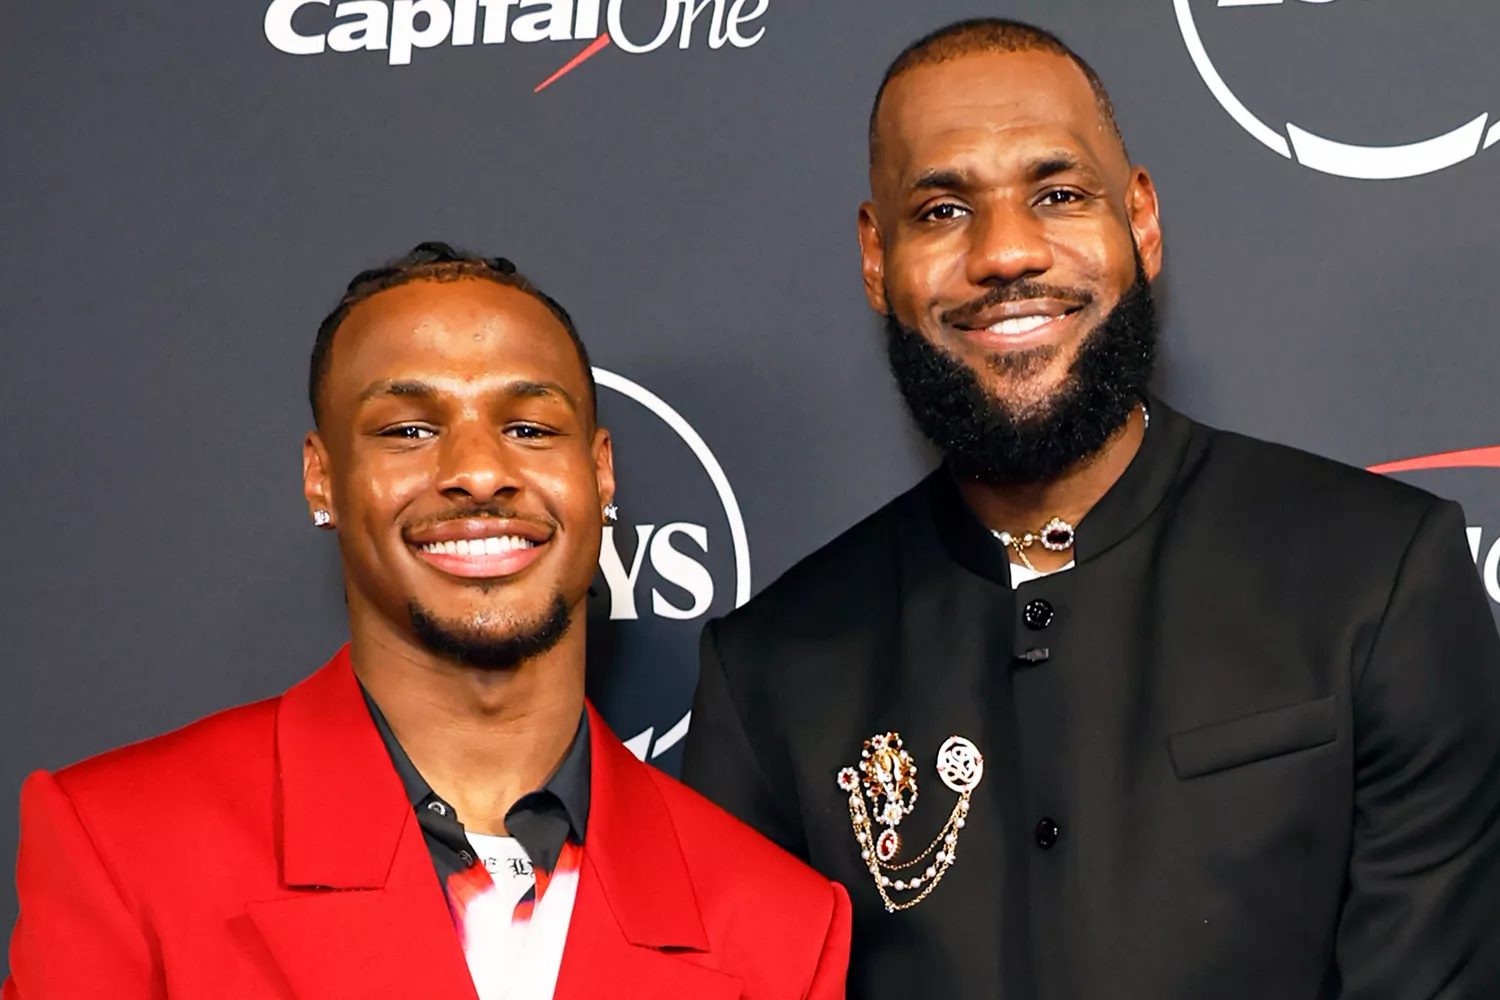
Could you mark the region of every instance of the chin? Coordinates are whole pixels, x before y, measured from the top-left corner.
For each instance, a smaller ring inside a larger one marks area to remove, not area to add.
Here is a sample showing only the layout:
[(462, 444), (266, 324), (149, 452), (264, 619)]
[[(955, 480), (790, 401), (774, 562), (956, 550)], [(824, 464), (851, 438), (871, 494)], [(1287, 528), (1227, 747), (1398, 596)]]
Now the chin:
[(554, 594), (551, 603), (544, 602), (534, 614), (511, 603), (503, 608), (469, 609), (452, 613), (455, 609), (425, 608), (415, 599), (407, 605), (412, 627), (418, 642), (430, 651), (454, 662), (483, 669), (502, 670), (515, 668), (553, 648), (570, 631), (572, 620), (570, 609), (560, 594)]
[(502, 639), (523, 628), (525, 624), (546, 616), (549, 610), (548, 595), (528, 597), (507, 593), (504, 600), (443, 600), (436, 594), (429, 601), (417, 595), (416, 602), (436, 619), (454, 624), (474, 633)]
[(1066, 389), (1068, 381), (1068, 367), (1065, 361), (1056, 373), (1050, 371), (1024, 377), (1007, 377), (986, 369), (979, 372), (979, 381), (990, 398), (1005, 408), (1013, 420), (1025, 420), (1045, 415), (1052, 407), (1054, 400)]

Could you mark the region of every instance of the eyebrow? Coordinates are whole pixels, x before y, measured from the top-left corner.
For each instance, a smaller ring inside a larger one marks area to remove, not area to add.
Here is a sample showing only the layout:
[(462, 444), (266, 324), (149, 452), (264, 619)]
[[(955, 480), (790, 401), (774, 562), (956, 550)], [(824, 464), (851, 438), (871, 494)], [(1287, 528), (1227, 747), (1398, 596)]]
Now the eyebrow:
[[(432, 384), (418, 380), (379, 380), (366, 387), (359, 397), (359, 403), (382, 397), (433, 399), (440, 395), (440, 390)], [(501, 388), (506, 396), (525, 399), (559, 397), (571, 408), (577, 410), (577, 403), (572, 394), (559, 383), (548, 381), (517, 379), (505, 383)]]
[(970, 185), (971, 175), (964, 171), (954, 169), (934, 168), (923, 171), (911, 184), (912, 190), (961, 189)]
[(359, 397), (359, 402), (363, 403), (375, 398), (384, 396), (406, 398), (430, 398), (437, 395), (437, 390), (428, 383), (412, 380), (379, 380), (366, 387)]
[(576, 399), (561, 384), (549, 381), (517, 380), (505, 384), (505, 393), (516, 398), (538, 398), (559, 397), (573, 409), (577, 409)]
[(1036, 183), (1050, 178), (1058, 174), (1077, 169), (1087, 169), (1081, 159), (1070, 153), (1053, 153), (1028, 165), (1025, 172), (1028, 183)]
[[(1027, 165), (1023, 175), (1027, 183), (1035, 184), (1071, 170), (1091, 171), (1081, 158), (1071, 153), (1062, 151), (1049, 154)], [(940, 190), (960, 190), (971, 187), (975, 184), (972, 174), (968, 171), (952, 168), (930, 168), (918, 175), (911, 185), (913, 191)]]

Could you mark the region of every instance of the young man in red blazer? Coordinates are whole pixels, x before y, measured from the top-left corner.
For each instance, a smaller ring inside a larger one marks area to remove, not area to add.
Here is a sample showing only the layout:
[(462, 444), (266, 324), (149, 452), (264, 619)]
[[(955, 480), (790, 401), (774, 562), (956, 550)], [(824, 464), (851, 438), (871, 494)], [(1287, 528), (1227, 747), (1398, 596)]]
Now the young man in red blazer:
[(181, 998), (432, 998), (436, 1000), (842, 998), (851, 920), (847, 894), (683, 786), (636, 760), (584, 701), (584, 608), (614, 487), (610, 435), (597, 426), (589, 361), (566, 312), (502, 261), (466, 257), (441, 244), (424, 244), (390, 267), (360, 274), (318, 332), (310, 388), (317, 426), (304, 445), (305, 490), (314, 522), (339, 534), (353, 641), (321, 670), (279, 698), (218, 714), (180, 731), (27, 780), (17, 883), (21, 908), (2, 1000)]

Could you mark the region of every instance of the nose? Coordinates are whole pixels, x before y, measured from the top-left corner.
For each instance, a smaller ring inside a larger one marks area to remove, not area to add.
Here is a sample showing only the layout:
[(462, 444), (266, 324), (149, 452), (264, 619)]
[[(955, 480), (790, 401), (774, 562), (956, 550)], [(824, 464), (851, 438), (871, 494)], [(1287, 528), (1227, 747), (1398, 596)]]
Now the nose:
[(1010, 283), (1025, 278), (1041, 275), (1053, 267), (1054, 255), (1041, 221), (1028, 205), (1006, 202), (981, 208), (969, 228), (971, 243), (966, 263), (967, 278), (975, 286)]
[(498, 428), (476, 421), (452, 427), (445, 436), (437, 484), (440, 491), (452, 499), (468, 499), (479, 504), (516, 492), (520, 487), (519, 471)]

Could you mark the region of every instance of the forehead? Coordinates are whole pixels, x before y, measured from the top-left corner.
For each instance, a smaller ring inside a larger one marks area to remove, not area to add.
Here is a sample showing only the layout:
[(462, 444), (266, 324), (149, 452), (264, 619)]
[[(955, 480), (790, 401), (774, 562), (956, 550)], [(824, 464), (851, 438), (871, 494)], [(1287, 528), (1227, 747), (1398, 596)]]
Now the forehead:
[(545, 305), (524, 291), (483, 279), (463, 278), (451, 281), (419, 280), (382, 291), (354, 307), (335, 337), (328, 380), (336, 395), (358, 391), (378, 380), (413, 376), (454, 377), (471, 382), (481, 378), (519, 378), (557, 382), (584, 399), (586, 390), (580, 363), (566, 329)]
[(1045, 51), (984, 52), (914, 67), (890, 81), (876, 121), (877, 147), (875, 169), (885, 175), (904, 179), (924, 169), (981, 148), (991, 154), (1043, 145), (1074, 151), (1101, 167), (1123, 165), (1123, 159), (1097, 104), (1096, 96), (1085, 74), (1071, 59)]

